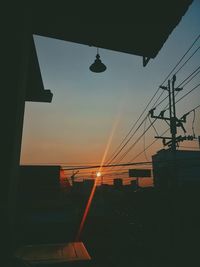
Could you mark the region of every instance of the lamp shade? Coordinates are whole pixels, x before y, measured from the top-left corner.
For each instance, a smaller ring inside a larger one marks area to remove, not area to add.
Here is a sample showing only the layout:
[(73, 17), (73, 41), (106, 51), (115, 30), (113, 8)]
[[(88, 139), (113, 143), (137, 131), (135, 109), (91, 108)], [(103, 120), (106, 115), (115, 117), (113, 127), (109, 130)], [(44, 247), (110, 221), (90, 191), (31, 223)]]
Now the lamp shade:
[(89, 68), (92, 72), (99, 73), (104, 72), (106, 70), (106, 66), (102, 63), (100, 59), (100, 56), (97, 52), (96, 58), (94, 62)]

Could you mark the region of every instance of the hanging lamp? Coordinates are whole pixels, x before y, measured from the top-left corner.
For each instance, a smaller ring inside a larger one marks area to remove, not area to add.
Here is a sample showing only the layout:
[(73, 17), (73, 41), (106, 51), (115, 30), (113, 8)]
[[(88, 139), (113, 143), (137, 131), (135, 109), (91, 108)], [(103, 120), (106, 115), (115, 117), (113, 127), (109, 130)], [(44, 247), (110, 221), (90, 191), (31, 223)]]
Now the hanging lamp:
[(97, 52), (95, 61), (94, 62), (89, 68), (92, 72), (99, 73), (104, 72), (106, 70), (106, 66), (104, 65), (100, 59), (100, 57), (99, 52), (97, 47)]

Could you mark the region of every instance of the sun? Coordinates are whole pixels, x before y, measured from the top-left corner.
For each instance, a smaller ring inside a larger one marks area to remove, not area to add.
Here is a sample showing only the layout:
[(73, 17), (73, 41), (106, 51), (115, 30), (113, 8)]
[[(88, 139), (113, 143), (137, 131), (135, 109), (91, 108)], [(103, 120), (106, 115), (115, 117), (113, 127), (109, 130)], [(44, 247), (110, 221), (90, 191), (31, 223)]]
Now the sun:
[(102, 176), (101, 175), (101, 172), (97, 172), (96, 175), (98, 177)]

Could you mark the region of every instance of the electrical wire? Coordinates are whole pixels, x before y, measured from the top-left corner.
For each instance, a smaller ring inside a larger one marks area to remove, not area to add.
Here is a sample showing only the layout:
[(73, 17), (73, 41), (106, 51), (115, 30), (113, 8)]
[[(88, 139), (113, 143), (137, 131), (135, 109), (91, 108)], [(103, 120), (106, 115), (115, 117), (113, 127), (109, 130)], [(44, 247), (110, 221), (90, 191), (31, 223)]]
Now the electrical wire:
[[(154, 141), (145, 148), (145, 151), (144, 150), (137, 154), (135, 157), (131, 158), (130, 162), (133, 161), (141, 155), (153, 145), (155, 143), (160, 139), (154, 139)], [(161, 136), (161, 137), (171, 129), (169, 128), (163, 132)]]
[(188, 62), (196, 53), (200, 48), (200, 45), (192, 54), (183, 64), (175, 73), (175, 76)]
[[(145, 153), (144, 153), (146, 161), (147, 160), (148, 162), (148, 160), (145, 148), (146, 146), (146, 142), (145, 137), (146, 137), (145, 133), (146, 129), (146, 125), (147, 117), (144, 124), (144, 129), (143, 142), (143, 146)], [(149, 117), (149, 116), (148, 115), (148, 117)]]
[(191, 112), (199, 108), (200, 108), (200, 105), (197, 106), (188, 112)]
[[(183, 99), (185, 97), (197, 88), (200, 84), (199, 84), (193, 88), (187, 93), (184, 95), (179, 99), (174, 103), (176, 103)], [(189, 83), (199, 72), (200, 74), (200, 71), (199, 71), (186, 83), (185, 83), (183, 87)], [(167, 96), (159, 103), (158, 103), (156, 107), (157, 107), (169, 97)], [(163, 110), (169, 109), (169, 104), (167, 104), (164, 108)], [(178, 87), (185, 81), (187, 80), (189, 76), (191, 76), (190, 74)], [(175, 96), (176, 96), (181, 92), (177, 91), (179, 92), (176, 92)], [(198, 70), (200, 67), (199, 65)]]
[[(157, 119), (154, 119), (154, 120), (150, 125), (144, 132), (143, 134), (139, 136), (139, 137), (126, 151), (117, 162), (118, 164), (123, 158), (124, 160), (124, 158), (133, 148), (142, 137), (150, 128), (155, 122)], [(185, 97), (190, 93), (195, 90), (199, 85), (200, 87), (200, 84), (199, 84), (196, 86), (183, 96), (178, 100), (175, 102), (177, 103)], [(198, 105), (196, 108), (199, 107)]]
[(200, 72), (200, 69), (195, 75), (186, 82), (183, 86), (184, 87), (197, 76)]
[[(112, 155), (107, 164), (111, 164), (126, 146), (139, 129), (144, 122), (146, 122), (147, 116), (149, 115), (146, 116), (131, 136), (126, 142), (122, 147), (122, 145), (128, 137), (135, 127), (153, 100), (157, 94), (160, 88), (161, 87), (159, 87), (154, 94), (141, 114), (137, 120), (131, 128), (128, 133), (125, 137)], [(177, 67), (188, 53), (194, 45), (199, 38), (200, 36), (200, 34), (195, 40), (193, 43), (185, 53), (175, 66), (167, 76), (161, 85), (163, 85)], [(141, 137), (145, 135), (145, 134), (150, 128), (154, 123), (156, 119), (155, 119), (139, 138), (136, 141), (122, 156), (119, 161), (121, 161), (127, 154), (135, 145), (141, 138)], [(176, 72), (175, 74), (177, 74), (188, 62), (194, 55), (199, 49), (200, 47), (198, 47), (193, 53), (182, 65)], [(196, 89), (199, 85), (198, 86), (194, 88), (177, 101), (176, 103), (178, 102), (186, 96), (191, 92)], [(154, 107), (158, 101), (161, 97), (164, 92), (162, 90), (162, 92), (154, 104)], [(156, 107), (162, 103), (168, 96), (164, 98)], [(184, 82), (192, 75), (193, 75), (194, 72), (184, 80)], [(195, 76), (192, 77), (190, 81), (197, 75), (196, 73)]]
[[(145, 121), (144, 134), (144, 139), (143, 137), (144, 143), (143, 141), (144, 145), (143, 147), (144, 147), (143, 151), (145, 156), (145, 159), (148, 160), (146, 152), (146, 148), (145, 135), (146, 137), (145, 131), (146, 127), (146, 123)], [(150, 124), (150, 126), (151, 124), (154, 130), (158, 137), (159, 135), (159, 134), (156, 129), (149, 116), (148, 117)]]
[[(137, 155), (132, 158), (131, 158), (129, 162), (131, 162), (135, 160), (137, 158), (144, 153), (145, 153), (145, 151), (149, 149), (152, 145), (158, 141), (160, 139), (154, 139), (154, 141), (150, 144), (143, 150), (137, 154)], [(165, 130), (161, 135), (161, 137), (165, 134), (171, 129), (169, 128)], [(122, 168), (121, 171), (123, 170)]]
[[(137, 124), (140, 119), (143, 115), (158, 92), (160, 88), (160, 86), (156, 91), (139, 117), (120, 144), (116, 149), (107, 162), (107, 164), (109, 164), (115, 160), (116, 158), (121, 152), (129, 142), (140, 127), (137, 128), (137, 129), (126, 142), (122, 147), (122, 145), (128, 137)], [(174, 67), (164, 80), (161, 85), (162, 86), (165, 82), (167, 80), (177, 67), (182, 61), (189, 52), (200, 37), (200, 34), (199, 34), (192, 44), (181, 58)], [(183, 64), (176, 72), (177, 73), (181, 70), (194, 55), (198, 50), (200, 47), (198, 47), (193, 53)], [(155, 107), (155, 105), (162, 95), (164, 93), (162, 92), (154, 104)], [(143, 123), (146, 119), (146, 116), (145, 119), (144, 118)], [(167, 98), (166, 96), (165, 100)], [(141, 124), (140, 125), (141, 127)]]
[[(131, 160), (129, 162), (133, 161), (137, 158), (147, 150), (156, 142), (159, 140), (157, 139), (156, 139), (142, 151), (135, 156), (136, 157), (131, 158)], [(200, 105), (197, 106), (191, 110), (186, 113), (194, 112), (196, 109), (200, 108)], [(169, 128), (165, 130), (161, 135), (161, 137), (171, 129)], [(143, 134), (147, 133), (146, 132), (145, 130)], [(194, 122), (194, 119), (193, 120)]]
[(193, 115), (192, 128), (193, 136), (195, 136), (194, 125), (195, 121), (195, 117), (196, 113), (195, 115), (195, 110), (193, 110)]
[(142, 125), (146, 119), (148, 115), (146, 115), (146, 116), (140, 124), (136, 129), (134, 132), (129, 138), (126, 142), (116, 154), (111, 160), (106, 163), (108, 165), (112, 163), (110, 162), (114, 162), (112, 161), (117, 158), (117, 157), (120, 153), (122, 151), (132, 138)]
[(152, 163), (150, 162), (135, 162), (131, 163), (124, 163), (118, 164), (104, 165), (92, 166), (78, 167), (74, 169), (68, 168), (65, 166), (64, 165), (63, 169), (68, 171), (71, 170), (75, 170), (88, 169), (99, 168), (101, 166), (103, 168), (109, 168), (115, 166), (115, 167), (124, 166), (139, 165), (137, 166), (142, 165), (148, 165)]
[[(200, 66), (197, 67), (188, 77), (184, 79), (177, 87), (180, 87), (182, 84), (184, 84), (182, 87), (184, 87), (191, 81), (200, 73), (200, 70), (199, 69), (200, 69)], [(168, 96), (165, 97), (155, 106), (156, 108), (159, 106), (168, 98)], [(179, 92), (176, 92), (175, 96), (177, 96), (177, 95)], [(166, 109), (168, 107), (168, 105), (167, 106), (166, 105), (164, 109)], [(197, 73), (195, 73), (197, 70), (199, 70)], [(193, 77), (191, 77), (195, 73), (195, 75)], [(185, 85), (184, 82), (186, 82)], [(164, 90), (163, 90), (163, 93), (164, 93)], [(191, 79), (189, 79), (191, 77)], [(189, 79), (189, 80), (188, 79)], [(188, 81), (187, 80), (188, 80)], [(186, 82), (187, 81), (187, 82)]]
[(151, 123), (153, 128), (156, 134), (159, 135), (159, 134), (156, 129), (154, 125), (154, 123), (153, 125), (151, 120), (149, 116), (148, 117), (148, 118), (150, 122), (150, 125)]
[(143, 136), (151, 127), (153, 123), (156, 123), (154, 122), (158, 119), (154, 119), (154, 120), (151, 125), (148, 126), (148, 127), (143, 134), (140, 135), (137, 139), (125, 152), (118, 161), (118, 163), (122, 161), (122, 159), (126, 158), (125, 157), (133, 148), (140, 140)]
[[(147, 161), (143, 162), (137, 162), (125, 163), (121, 164), (109, 165), (103, 165), (104, 168), (109, 168), (113, 166), (138, 166), (143, 165), (145, 166), (152, 165), (152, 161)], [(84, 167), (84, 169), (90, 169), (95, 167), (93, 166), (86, 166), (88, 167)], [(159, 160), (159, 162), (174, 161), (172, 160), (168, 160), (164, 159), (166, 160)], [(190, 160), (194, 160), (194, 158), (186, 158), (184, 159)], [(179, 159), (175, 159), (178, 160), (183, 160), (183, 158)], [(96, 166), (96, 168), (100, 167), (101, 166)], [(69, 170), (71, 169), (67, 169), (65, 170)], [(197, 159), (199, 159), (198, 156)], [(78, 167), (77, 169), (79, 169)]]
[[(188, 49), (177, 63), (175, 66), (168, 75), (165, 79), (163, 83), (161, 84), (162, 86), (165, 82), (170, 76), (181, 62), (189, 52), (198, 40), (200, 37), (200, 33)], [(191, 56), (192, 57), (197, 51)], [(178, 73), (179, 69), (178, 71), (174, 74)], [(200, 48), (199, 46), (197, 50)], [(186, 64), (185, 62), (184, 65)]]
[[(198, 66), (191, 74), (180, 83), (177, 87), (179, 87), (183, 84), (184, 84), (182, 87), (186, 86), (189, 82), (193, 80), (200, 72), (200, 66)], [(160, 96), (156, 101), (154, 104), (154, 108), (155, 106), (156, 108), (165, 101), (168, 97), (167, 95), (164, 99), (163, 99), (156, 105), (155, 105), (158, 101), (164, 92), (164, 89)], [(200, 47), (199, 46), (197, 50), (195, 50), (196, 52), (191, 55), (193, 56), (189, 56), (191, 57), (187, 60), (188, 61), (183, 64), (185, 65), (189, 60), (190, 59), (191, 59)], [(176, 93), (175, 97), (178, 93), (180, 92), (176, 92)], [(177, 70), (176, 74), (178, 72)], [(191, 78), (191, 79), (188, 78), (192, 77)], [(184, 82), (185, 82), (186, 82), (185, 85)], [(165, 109), (167, 107), (166, 105)], [(196, 72), (198, 73), (195, 73)]]
[[(127, 141), (127, 139), (147, 109), (157, 94), (160, 88), (161, 87), (159, 87), (154, 94), (139, 117), (133, 125), (125, 137), (120, 144), (113, 153), (109, 160), (107, 162), (108, 165), (116, 159), (117, 157), (121, 152), (127, 145), (139, 129), (144, 122), (146, 125), (146, 120), (148, 115), (146, 116), (134, 132), (129, 138)], [(134, 143), (122, 156), (118, 162), (120, 162), (143, 136), (144, 136), (145, 139), (145, 133), (149, 130), (151, 126), (153, 126), (155, 131), (157, 132), (153, 124), (157, 120), (155, 119), (152, 124), (150, 120), (150, 125), (146, 130), (145, 128), (144, 132)], [(165, 79), (161, 85), (163, 85), (177, 67), (188, 53), (194, 45), (199, 38), (200, 34), (195, 40), (193, 43), (182, 57), (168, 75)], [(200, 47), (198, 47), (192, 54), (181, 66), (176, 72), (175, 74), (177, 74), (188, 62), (196, 53), (199, 49)], [(199, 72), (198, 72), (192, 77), (191, 77), (200, 67), (200, 65), (196, 70), (187, 77), (181, 84), (182, 85), (186, 80), (187, 82), (184, 86), (190, 82)], [(163, 94), (165, 92), (163, 91), (154, 103), (153, 107), (158, 106), (168, 98), (168, 96), (166, 97), (158, 104), (157, 103)], [(195, 87), (177, 101), (176, 103), (178, 102), (198, 87), (200, 85), (198, 85)], [(138, 154), (144, 153), (145, 150), (146, 152), (146, 148), (144, 147), (144, 151)], [(188, 81), (187, 81), (190, 77), (192, 78)], [(154, 140), (153, 144), (154, 142), (158, 140)], [(150, 145), (147, 148), (148, 148), (152, 145)]]
[[(188, 82), (185, 84), (184, 83), (186, 81), (194, 74), (195, 74), (190, 80), (188, 81), (190, 81), (195, 77), (196, 77), (197, 74), (199, 74), (200, 71), (198, 71), (200, 68), (200, 64), (191, 74), (180, 83), (177, 87), (180, 87), (183, 83), (184, 85), (182, 86), (183, 88), (186, 84), (190, 83)], [(195, 73), (196, 71), (197, 72), (196, 75)]]
[[(116, 154), (118, 154), (118, 149), (119, 151), (120, 149), (119, 153), (123, 150), (123, 146), (121, 149), (120, 148), (126, 140), (133, 130), (143, 115), (146, 111), (150, 104), (151, 103), (158, 92), (160, 88), (158, 88), (152, 97), (149, 101), (147, 105), (138, 118), (131, 128), (127, 134), (123, 139), (120, 144), (115, 150), (112, 154), (108, 161), (107, 160), (107, 164), (108, 164), (113, 161), (116, 157)], [(136, 132), (140, 127), (138, 127), (134, 133), (132, 136), (131, 134), (131, 138), (129, 138), (127, 143), (126, 144), (131, 140), (133, 136)], [(142, 123), (144, 122), (147, 116), (143, 119)], [(141, 123), (140, 126), (142, 125)]]
[(192, 92), (197, 88), (200, 86), (200, 83), (194, 87), (188, 92), (180, 98), (174, 103), (176, 103), (180, 102), (180, 101)]
[[(83, 168), (81, 169), (86, 169), (89, 167), (87, 166), (64, 166), (63, 170), (71, 170), (80, 169)], [(184, 97), (197, 88), (200, 84), (199, 84), (196, 86), (186, 94), (179, 99), (176, 103), (180, 101)], [(149, 126), (148, 129), (146, 130), (145, 131), (137, 140), (132, 146), (134, 146), (137, 142), (138, 141), (140, 140), (144, 133), (145, 134), (148, 130), (149, 129), (151, 128)], [(194, 111), (200, 107), (200, 105), (197, 106), (188, 112), (189, 113), (193, 111)], [(149, 146), (147, 146), (146, 150), (147, 149), (157, 141), (159, 139), (154, 140)], [(139, 153), (136, 157), (131, 160), (131, 161), (135, 159), (140, 155), (144, 152), (143, 151)], [(50, 163), (44, 163), (47, 165), (52, 164)], [(154, 119), (154, 121), (150, 126), (152, 126), (155, 121)], [(92, 168), (95, 168), (95, 166), (92, 166)], [(113, 167), (117, 167), (115, 166), (110, 166)], [(58, 163), (53, 163), (56, 164)], [(120, 160), (121, 162), (121, 159)]]

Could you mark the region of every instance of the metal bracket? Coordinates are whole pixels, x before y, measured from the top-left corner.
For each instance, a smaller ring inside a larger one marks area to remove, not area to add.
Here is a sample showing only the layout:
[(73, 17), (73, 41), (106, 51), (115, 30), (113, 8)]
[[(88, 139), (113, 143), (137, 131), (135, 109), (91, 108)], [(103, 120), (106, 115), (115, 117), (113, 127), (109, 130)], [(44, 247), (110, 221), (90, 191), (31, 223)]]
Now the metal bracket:
[(143, 56), (143, 67), (145, 67), (148, 63), (150, 59), (150, 57), (147, 57)]

